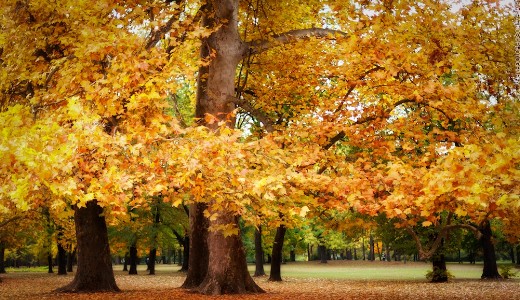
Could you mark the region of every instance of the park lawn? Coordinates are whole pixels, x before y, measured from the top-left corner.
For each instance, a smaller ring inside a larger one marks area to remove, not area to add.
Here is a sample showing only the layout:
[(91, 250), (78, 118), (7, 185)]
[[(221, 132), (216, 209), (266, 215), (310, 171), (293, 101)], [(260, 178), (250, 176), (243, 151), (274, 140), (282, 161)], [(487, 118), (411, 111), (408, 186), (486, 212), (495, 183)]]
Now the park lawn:
[[(426, 280), (425, 275), (431, 268), (431, 263), (419, 262), (406, 262), (356, 261), (330, 261), (324, 265), (319, 262), (301, 262), (282, 264), (282, 277), (307, 278), (339, 279), (362, 280)], [(450, 273), (459, 279), (479, 279), (482, 274), (482, 264), (467, 264), (449, 263), (447, 267)], [(270, 268), (267, 264), (264, 269), (268, 274)], [(250, 270), (254, 273), (254, 266), (250, 266)]]
[(74, 275), (59, 276), (40, 272), (12, 272), (0, 276), (3, 281), (0, 285), (0, 299), (117, 299), (180, 299), (184, 300), (207, 299), (322, 299), (432, 299), (520, 299), (520, 280), (483, 281), (479, 279), (482, 265), (451, 264), (447, 267), (455, 274), (456, 278), (448, 283), (438, 284), (427, 283), (424, 275), (430, 264), (418, 263), (343, 261), (330, 261), (327, 265), (316, 262), (302, 262), (283, 264), (282, 269), (283, 282), (269, 282), (266, 277), (255, 278), (258, 284), (268, 292), (264, 294), (235, 296), (231, 295), (212, 297), (195, 294), (178, 288), (182, 284), (185, 275), (178, 272), (179, 267), (174, 265), (157, 265), (156, 276), (146, 275), (145, 266), (141, 265), (138, 268), (139, 276), (130, 276), (121, 271), (122, 266), (115, 266), (116, 281), (123, 292), (119, 293), (70, 294), (54, 294), (53, 290), (71, 281)]

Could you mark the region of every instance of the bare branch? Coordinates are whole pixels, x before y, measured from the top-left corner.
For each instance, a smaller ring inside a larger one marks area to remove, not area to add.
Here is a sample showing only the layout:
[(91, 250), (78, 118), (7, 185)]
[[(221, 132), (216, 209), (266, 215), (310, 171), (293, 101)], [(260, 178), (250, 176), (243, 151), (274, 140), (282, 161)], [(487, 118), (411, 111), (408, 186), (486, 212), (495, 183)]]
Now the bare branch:
[(347, 33), (341, 31), (323, 28), (309, 28), (307, 29), (301, 29), (288, 31), (284, 33), (278, 34), (273, 36), (268, 40), (254, 40), (247, 43), (250, 52), (245, 51), (244, 56), (251, 54), (257, 54), (265, 51), (279, 45), (284, 44), (292, 43), (299, 40), (306, 39), (311, 37), (324, 38), (328, 37), (335, 38), (336, 36), (340, 36), (344, 37), (348, 36)]

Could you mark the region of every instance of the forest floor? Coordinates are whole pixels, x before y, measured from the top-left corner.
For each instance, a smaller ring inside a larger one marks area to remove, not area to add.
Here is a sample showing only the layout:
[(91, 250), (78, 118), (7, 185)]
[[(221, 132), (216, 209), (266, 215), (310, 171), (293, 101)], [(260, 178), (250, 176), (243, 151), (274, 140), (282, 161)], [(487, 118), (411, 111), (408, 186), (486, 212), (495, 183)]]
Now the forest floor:
[(316, 262), (289, 263), (282, 266), (283, 282), (269, 282), (267, 277), (254, 278), (257, 283), (266, 290), (266, 294), (247, 295), (205, 296), (177, 288), (182, 284), (185, 274), (177, 272), (178, 267), (174, 265), (157, 265), (157, 272), (155, 276), (146, 275), (145, 266), (138, 266), (139, 275), (130, 276), (120, 270), (122, 266), (115, 266), (116, 282), (123, 292), (117, 293), (62, 294), (53, 293), (53, 290), (66, 284), (72, 280), (74, 273), (63, 276), (41, 272), (11, 272), (0, 275), (0, 299), (114, 299), (180, 299), (184, 300), (207, 299), (295, 299), (299, 300), (314, 299), (426, 299), (430, 300), (441, 299), (509, 299), (520, 299), (520, 279), (492, 281), (478, 279), (483, 265), (451, 264), (447, 267), (456, 277), (447, 283), (437, 284), (428, 283), (424, 276), (430, 265), (423, 263), (340, 261), (331, 261), (327, 264), (320, 264)]

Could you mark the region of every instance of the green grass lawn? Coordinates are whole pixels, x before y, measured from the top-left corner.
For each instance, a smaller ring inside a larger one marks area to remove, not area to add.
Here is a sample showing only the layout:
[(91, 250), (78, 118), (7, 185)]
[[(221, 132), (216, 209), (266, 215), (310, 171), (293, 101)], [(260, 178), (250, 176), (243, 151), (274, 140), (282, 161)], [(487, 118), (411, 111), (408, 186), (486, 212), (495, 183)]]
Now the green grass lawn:
[[(326, 264), (322, 264), (318, 262), (294, 262), (283, 264), (281, 269), (282, 277), (293, 278), (312, 278), (335, 279), (370, 280), (425, 280), (425, 274), (432, 268), (431, 263), (419, 262), (386, 262), (376, 261), (372, 262), (366, 261), (330, 261)], [(449, 271), (455, 276), (455, 279), (480, 279), (482, 272), (482, 264), (471, 265), (467, 263), (463, 264), (453, 263), (449, 263), (447, 267)], [(269, 274), (270, 265), (265, 265), (265, 272)], [(250, 271), (254, 273), (254, 266), (249, 266)]]

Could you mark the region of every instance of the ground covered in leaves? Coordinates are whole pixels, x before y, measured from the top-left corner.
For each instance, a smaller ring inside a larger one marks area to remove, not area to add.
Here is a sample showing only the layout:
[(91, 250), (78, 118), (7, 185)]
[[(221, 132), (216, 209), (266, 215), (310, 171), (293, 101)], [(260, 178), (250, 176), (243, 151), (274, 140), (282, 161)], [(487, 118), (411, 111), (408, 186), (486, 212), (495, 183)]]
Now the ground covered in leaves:
[[(0, 276), (2, 280), (0, 284), (0, 299), (144, 299), (181, 299), (185, 300), (196, 299), (299, 299), (406, 299), (520, 299), (520, 279), (493, 281), (463, 278), (453, 279), (450, 283), (436, 284), (429, 283), (424, 279), (372, 279), (368, 277), (364, 279), (340, 279), (306, 278), (302, 276), (285, 278), (283, 282), (268, 282), (266, 277), (254, 278), (257, 282), (268, 293), (253, 295), (235, 295), (212, 297), (204, 296), (178, 288), (184, 280), (184, 275), (171, 268), (159, 266), (157, 275), (153, 276), (147, 275), (143, 269), (139, 275), (130, 276), (120, 271), (116, 271), (116, 278), (118, 285), (124, 292), (118, 293), (71, 294), (55, 294), (53, 290), (71, 281), (73, 274), (62, 276), (53, 274), (30, 272), (13, 272)], [(418, 268), (412, 264), (404, 265), (379, 263), (378, 272), (401, 270), (406, 274), (408, 268)], [(347, 268), (352, 267), (347, 263), (337, 263), (325, 267), (318, 265), (307, 265), (300, 270), (326, 268), (330, 272), (334, 272), (335, 268)], [(367, 265), (368, 268), (375, 265)]]

